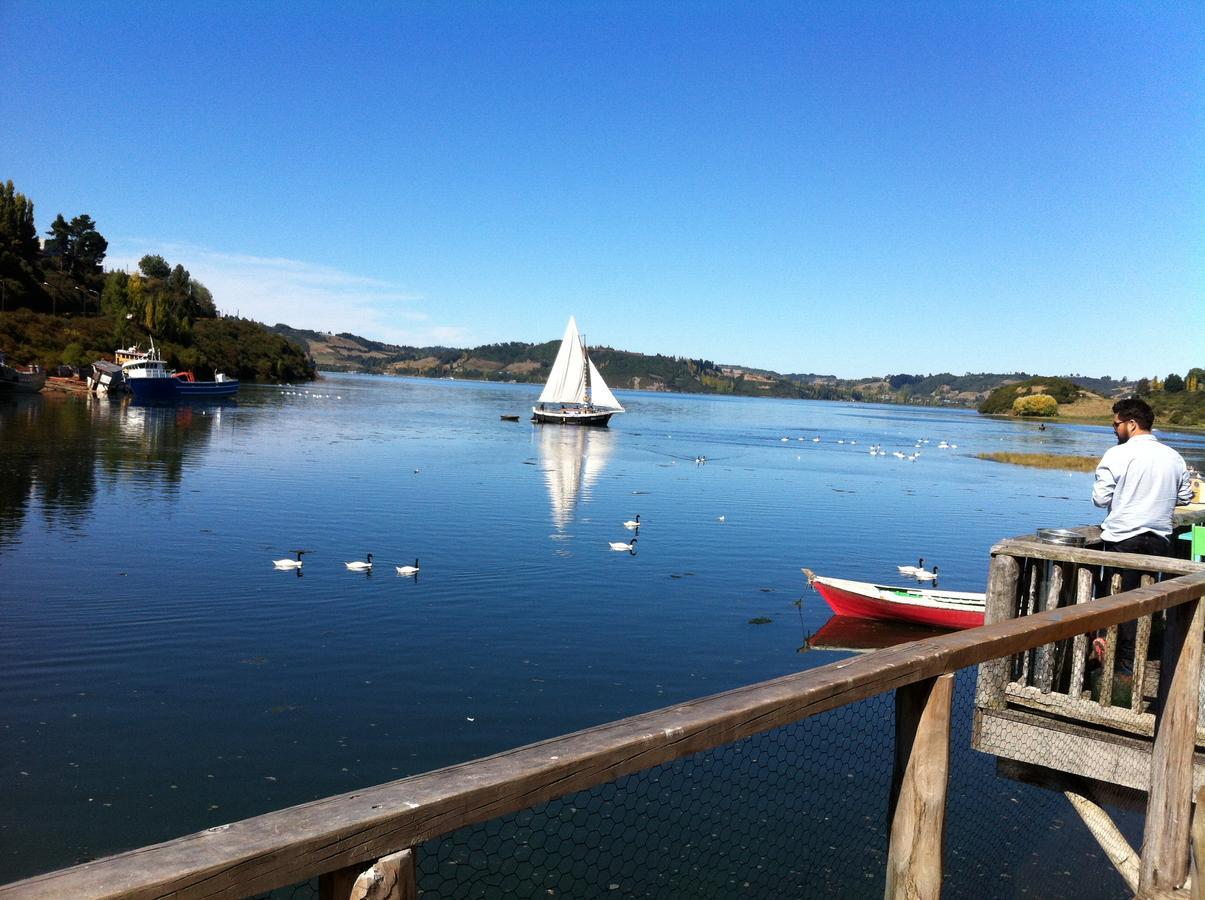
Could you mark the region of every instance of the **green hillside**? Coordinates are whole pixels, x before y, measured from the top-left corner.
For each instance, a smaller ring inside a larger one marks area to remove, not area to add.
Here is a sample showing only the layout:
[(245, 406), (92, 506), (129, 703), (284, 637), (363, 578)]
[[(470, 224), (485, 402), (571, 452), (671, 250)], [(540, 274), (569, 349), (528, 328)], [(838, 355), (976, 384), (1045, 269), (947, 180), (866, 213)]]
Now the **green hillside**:
[(1058, 377), (1035, 376), (996, 388), (978, 407), (979, 412), (986, 415), (1007, 415), (1012, 413), (1014, 402), (1019, 398), (1039, 394), (1052, 396), (1061, 406), (1073, 404), (1087, 393), (1071, 380)]
[(60, 213), (42, 241), (34, 227), (34, 204), (9, 182), (0, 184), (0, 347), (14, 363), (79, 367), (101, 358), (112, 358), (115, 349), (135, 344), (146, 348), (153, 337), (168, 364), (209, 378), (216, 369), (245, 380), (297, 381), (313, 378), (313, 369), (302, 348), (253, 321), (219, 315), (212, 293), (180, 264), (172, 265), (154, 253), (143, 257), (136, 273), (103, 270), (108, 244), (89, 215), (81, 214), (68, 220)]

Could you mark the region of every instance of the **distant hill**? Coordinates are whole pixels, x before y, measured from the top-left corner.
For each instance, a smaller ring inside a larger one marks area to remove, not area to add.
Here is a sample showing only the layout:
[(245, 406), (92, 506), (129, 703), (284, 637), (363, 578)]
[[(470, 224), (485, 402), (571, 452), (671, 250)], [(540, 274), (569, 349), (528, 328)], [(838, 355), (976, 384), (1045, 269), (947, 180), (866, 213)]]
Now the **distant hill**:
[[(546, 380), (559, 347), (559, 340), (538, 344), (508, 342), (463, 349), (438, 346), (420, 347), (387, 344), (348, 334), (334, 334), (297, 329), (279, 323), (271, 330), (305, 347), (321, 371), (354, 371), (383, 374), (462, 378), (495, 381), (542, 383)], [(708, 360), (641, 354), (604, 347), (591, 348), (591, 358), (611, 388), (803, 398), (818, 396), (813, 390), (774, 373), (735, 366), (719, 366)]]
[[(975, 407), (985, 402), (997, 389), (1026, 382), (1034, 377), (1025, 373), (903, 374), (844, 380), (830, 374), (808, 373), (781, 374), (767, 369), (732, 363), (717, 364), (709, 360), (635, 353), (607, 347), (591, 348), (591, 356), (610, 387), (627, 389), (859, 401), (939, 406)], [(558, 340), (537, 344), (510, 342), (468, 348), (403, 346), (379, 342), (348, 333), (335, 334), (305, 330), (278, 323), (272, 330), (305, 348), (320, 370), (537, 383), (545, 382), (559, 345)], [(1108, 378), (1095, 379), (1073, 376), (1065, 381), (1103, 389), (1121, 392), (1133, 385)]]

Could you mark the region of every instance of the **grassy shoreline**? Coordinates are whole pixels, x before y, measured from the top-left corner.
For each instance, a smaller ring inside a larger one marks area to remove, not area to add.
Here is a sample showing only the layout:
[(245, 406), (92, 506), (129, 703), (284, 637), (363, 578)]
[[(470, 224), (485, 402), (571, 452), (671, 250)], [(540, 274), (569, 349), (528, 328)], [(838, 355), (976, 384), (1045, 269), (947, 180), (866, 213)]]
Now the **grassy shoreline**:
[(1040, 453), (992, 452), (977, 454), (977, 458), (993, 462), (1037, 468), (1085, 472), (1094, 472), (1099, 461), (1099, 457), (1075, 456), (1064, 454)]

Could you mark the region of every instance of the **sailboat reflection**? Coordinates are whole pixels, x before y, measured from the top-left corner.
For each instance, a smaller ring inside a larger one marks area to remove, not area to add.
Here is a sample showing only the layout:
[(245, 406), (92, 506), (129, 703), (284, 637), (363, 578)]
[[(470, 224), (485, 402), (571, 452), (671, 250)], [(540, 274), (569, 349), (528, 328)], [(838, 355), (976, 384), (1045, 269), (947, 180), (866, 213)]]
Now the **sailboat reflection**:
[(592, 487), (599, 479), (613, 448), (614, 434), (608, 431), (579, 428), (539, 428), (534, 430), (551, 503), (552, 521), (558, 532), (563, 532), (573, 520), (578, 503), (588, 498)]

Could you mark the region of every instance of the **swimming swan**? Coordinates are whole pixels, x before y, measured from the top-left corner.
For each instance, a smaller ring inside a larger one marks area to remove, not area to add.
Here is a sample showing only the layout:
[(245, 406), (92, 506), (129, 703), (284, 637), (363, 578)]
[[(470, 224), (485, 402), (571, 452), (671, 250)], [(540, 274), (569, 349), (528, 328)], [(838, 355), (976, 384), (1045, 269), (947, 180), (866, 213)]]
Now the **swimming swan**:
[(640, 515), (636, 514), (635, 520), (628, 520), (623, 523), (624, 527), (630, 530), (633, 529), (638, 529), (640, 526)]
[(373, 555), (369, 552), (366, 557), (366, 561), (360, 561), (346, 562), (345, 565), (347, 569), (354, 571), (367, 571), (372, 569), (373, 565), (372, 561)]
[(915, 576), (918, 580), (929, 581), (934, 581), (938, 579), (939, 567), (935, 565), (932, 571), (927, 571), (923, 569), (918, 570), (915, 574)]
[(633, 538), (630, 542), (609, 542), (609, 546), (611, 550), (619, 552), (626, 551), (633, 551), (637, 539)]
[(296, 569), (301, 568), (303, 564), (300, 556), (309, 551), (295, 550), (296, 559), (289, 559), (287, 558), (273, 561), (274, 567), (278, 569)]
[(902, 566), (897, 566), (899, 574), (914, 575), (923, 570), (924, 559), (919, 557), (918, 562), (915, 566), (908, 565)]
[(405, 575), (403, 576), (415, 575), (420, 571), (418, 558), (416, 558), (413, 566), (395, 566), (398, 575)]

